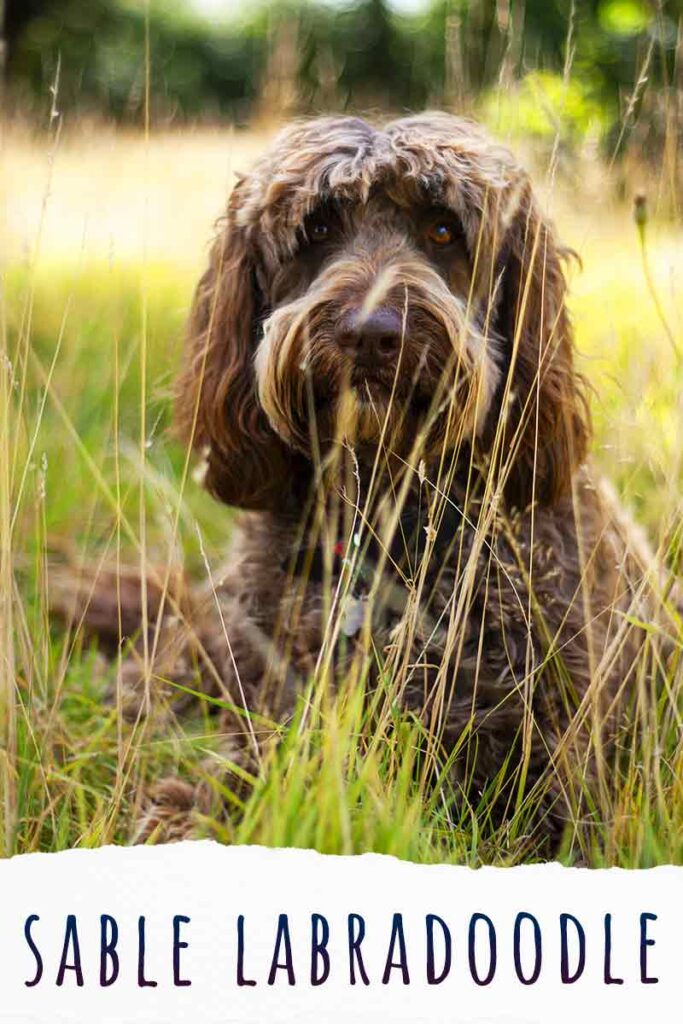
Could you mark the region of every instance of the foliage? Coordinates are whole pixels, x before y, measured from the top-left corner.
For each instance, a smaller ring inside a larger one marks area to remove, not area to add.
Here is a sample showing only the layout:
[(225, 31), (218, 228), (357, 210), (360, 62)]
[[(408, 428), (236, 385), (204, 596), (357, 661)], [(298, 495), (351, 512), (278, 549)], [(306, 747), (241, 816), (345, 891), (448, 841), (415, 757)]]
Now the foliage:
[(122, 118), (142, 119), (145, 104), (147, 46), (151, 55), (149, 81), (153, 115), (226, 115), (237, 121), (244, 119), (256, 94), (265, 53), (265, 39), (258, 26), (246, 24), (211, 32), (197, 17), (188, 15), (177, 3), (152, 4), (148, 20), (143, 5), (115, 0), (34, 0), (35, 15), (17, 26), (16, 38), (10, 40), (8, 71), (10, 82), (30, 96), (43, 98), (58, 79), (61, 108), (78, 107)]
[(545, 71), (528, 73), (512, 92), (499, 91), (488, 93), (482, 106), (483, 117), (498, 129), (514, 137), (523, 137), (534, 141), (553, 140), (558, 136), (565, 142), (574, 146), (590, 135), (600, 137), (608, 125), (604, 107), (593, 98), (585, 84), (575, 78), (565, 81), (561, 75)]
[(643, 0), (577, 0), (571, 5), (558, 0), (435, 0), (412, 15), (393, 11), (387, 0), (350, 0), (333, 4), (317, 0), (273, 0), (268, 4), (245, 5), (241, 19), (211, 23), (200, 18), (178, 0), (157, 0), (150, 4), (147, 27), (144, 4), (128, 0), (29, 0), (20, 15), (15, 13), (24, 0), (9, 0), (9, 78), (15, 92), (45, 99), (60, 61), (60, 102), (140, 121), (144, 107), (146, 35), (151, 55), (149, 88), (156, 117), (227, 116), (241, 122), (260, 109), (258, 100), (266, 94), (273, 114), (279, 114), (278, 104), (302, 110), (373, 106), (401, 109), (435, 105), (472, 106), (473, 100), (503, 80), (506, 86), (522, 80), (528, 83), (519, 96), (517, 118), (530, 118), (532, 132), (539, 128), (529, 107), (538, 97), (531, 85), (549, 85), (570, 66), (574, 85), (566, 99), (572, 124), (581, 125), (589, 116), (594, 125), (618, 126), (632, 96), (630, 121), (637, 116), (644, 92), (674, 90), (676, 41), (683, 0), (665, 0), (654, 9)]

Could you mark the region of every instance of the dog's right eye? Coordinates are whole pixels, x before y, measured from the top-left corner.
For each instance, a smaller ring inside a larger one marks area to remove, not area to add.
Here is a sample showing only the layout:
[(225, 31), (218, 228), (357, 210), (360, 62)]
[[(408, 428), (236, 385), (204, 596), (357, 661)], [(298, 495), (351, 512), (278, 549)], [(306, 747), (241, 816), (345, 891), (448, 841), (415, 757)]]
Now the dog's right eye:
[(327, 240), (330, 235), (330, 225), (322, 219), (313, 219), (306, 224), (306, 236), (311, 243), (321, 242)]

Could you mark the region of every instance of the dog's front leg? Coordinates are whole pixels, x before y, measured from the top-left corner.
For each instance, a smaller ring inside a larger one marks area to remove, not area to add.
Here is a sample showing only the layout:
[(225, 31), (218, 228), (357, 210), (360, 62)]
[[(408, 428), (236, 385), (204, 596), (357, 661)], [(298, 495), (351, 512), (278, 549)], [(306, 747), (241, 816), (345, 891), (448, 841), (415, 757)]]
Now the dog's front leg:
[(194, 710), (220, 716), (213, 751), (192, 774), (192, 779), (173, 776), (162, 779), (146, 790), (140, 812), (136, 815), (132, 838), (134, 842), (170, 842), (206, 834), (208, 823), (213, 823), (212, 831), (229, 828), (231, 820), (251, 791), (258, 776), (265, 746), (277, 738), (277, 728), (269, 726), (273, 710), (266, 694), (281, 693), (282, 687), (276, 685), (278, 659), (273, 656), (273, 644), (265, 629), (256, 622), (253, 608), (246, 608), (242, 597), (226, 587), (213, 592), (211, 597), (184, 627), (170, 627), (160, 638), (150, 673), (145, 678), (139, 650), (124, 666), (123, 702), (127, 716), (143, 714), (145, 700), (157, 719), (181, 708), (188, 721)]

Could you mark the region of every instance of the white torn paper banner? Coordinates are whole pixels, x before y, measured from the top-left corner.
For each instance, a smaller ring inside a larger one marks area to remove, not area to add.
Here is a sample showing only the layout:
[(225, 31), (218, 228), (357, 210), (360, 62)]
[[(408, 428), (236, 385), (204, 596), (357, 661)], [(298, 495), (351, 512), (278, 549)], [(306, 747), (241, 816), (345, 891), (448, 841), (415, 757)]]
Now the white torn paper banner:
[(74, 1024), (191, 1021), (195, 1024), (347, 1024), (350, 1020), (364, 1024), (558, 1024), (569, 1022), (665, 1020), (678, 1001), (681, 972), (680, 918), (683, 907), (683, 869), (668, 867), (638, 872), (565, 869), (557, 865), (501, 869), (414, 865), (383, 856), (329, 857), (306, 851), (221, 846), (207, 841), (160, 847), (116, 848), (23, 856), (0, 863), (0, 1021)]

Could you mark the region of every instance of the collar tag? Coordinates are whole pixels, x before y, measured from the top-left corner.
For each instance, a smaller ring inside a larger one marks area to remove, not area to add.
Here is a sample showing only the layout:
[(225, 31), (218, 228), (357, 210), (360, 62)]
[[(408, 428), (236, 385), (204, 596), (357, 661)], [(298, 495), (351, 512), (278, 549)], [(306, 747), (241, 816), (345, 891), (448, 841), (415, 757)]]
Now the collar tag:
[(362, 598), (349, 595), (345, 604), (341, 626), (342, 633), (349, 638), (355, 637), (362, 627), (365, 620), (366, 610), (366, 601)]

